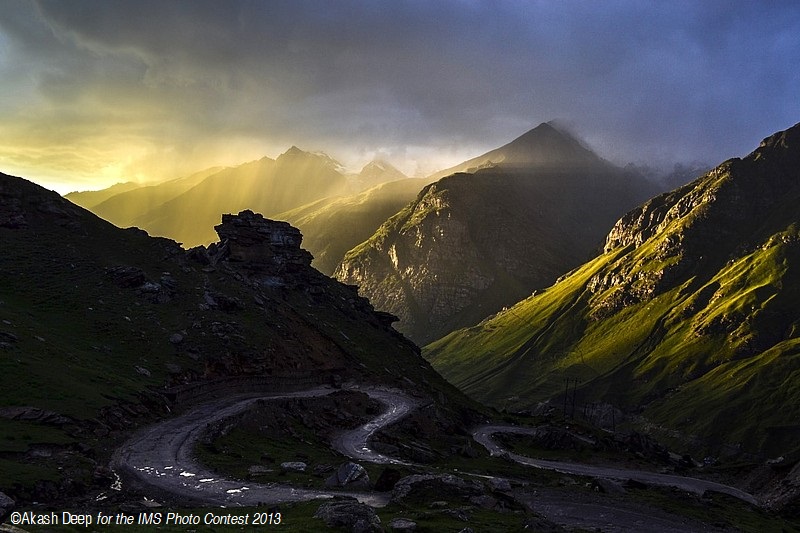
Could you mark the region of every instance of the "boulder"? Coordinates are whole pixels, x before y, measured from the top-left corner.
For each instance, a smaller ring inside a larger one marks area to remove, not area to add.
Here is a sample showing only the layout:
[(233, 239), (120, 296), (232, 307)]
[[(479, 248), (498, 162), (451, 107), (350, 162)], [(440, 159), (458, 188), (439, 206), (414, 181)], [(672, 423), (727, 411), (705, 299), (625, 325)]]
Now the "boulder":
[(369, 488), (370, 484), (370, 480), (367, 472), (364, 467), (356, 463), (348, 462), (340, 466), (337, 471), (326, 480), (325, 485), (329, 487), (338, 487), (359, 488)]
[(408, 476), (398, 481), (393, 490), (391, 498), (393, 502), (416, 501), (430, 501), (434, 499), (444, 499), (450, 501), (462, 500), (467, 501), (472, 497), (485, 495), (485, 486), (477, 481), (471, 481), (449, 474), (425, 474)]
[(320, 506), (313, 517), (322, 519), (328, 527), (332, 527), (347, 528), (354, 532), (375, 532), (382, 531), (379, 518), (372, 507), (353, 501), (345, 501), (341, 502), (335, 502), (325, 503)]
[(489, 483), (490, 487), (495, 491), (506, 492), (511, 492), (512, 488), (509, 480), (501, 478), (490, 478)]
[(15, 507), (15, 502), (8, 496), (2, 492), (0, 492), (0, 523), (2, 523)]
[(389, 526), (390, 531), (407, 532), (415, 531), (417, 528), (417, 523), (411, 520), (403, 518), (396, 518), (390, 521)]
[(307, 465), (305, 462), (297, 461), (290, 462), (285, 462), (281, 463), (281, 469), (283, 472), (302, 473), (306, 472)]

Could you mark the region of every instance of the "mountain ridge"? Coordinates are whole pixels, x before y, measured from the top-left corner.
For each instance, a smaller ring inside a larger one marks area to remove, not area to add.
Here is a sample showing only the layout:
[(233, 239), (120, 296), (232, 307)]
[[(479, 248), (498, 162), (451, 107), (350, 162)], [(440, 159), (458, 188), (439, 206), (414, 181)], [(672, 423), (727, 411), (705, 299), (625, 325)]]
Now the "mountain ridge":
[[(544, 124), (489, 154), (506, 154), (506, 160), (471, 173), (455, 173), (426, 186), (412, 203), (388, 220), (370, 239), (348, 252), (334, 275), (345, 282), (359, 286), (375, 305), (402, 318), (397, 328), (423, 344), (462, 326), (473, 323), (545, 285), (586, 258), (618, 216), (647, 196), (646, 184), (607, 163), (552, 127)], [(525, 259), (530, 253), (539, 254), (535, 264)], [(564, 163), (561, 169), (554, 163), (561, 159)], [(581, 157), (571, 158), (577, 149)]]
[(766, 138), (749, 156), (728, 160), (690, 184), (651, 199), (622, 217), (609, 232), (603, 253), (563, 277), (552, 286), (476, 326), (459, 331), (426, 347), (426, 356), (447, 378), (478, 399), (499, 403), (514, 395), (511, 407), (528, 409), (557, 397), (566, 377), (581, 381), (576, 393), (586, 402), (607, 402), (642, 414), (656, 423), (686, 434), (701, 436), (706, 454), (732, 443), (773, 454), (796, 453), (795, 434), (787, 428), (780, 436), (775, 429), (797, 419), (797, 391), (789, 376), (795, 376), (800, 355), (800, 316), (792, 302), (800, 301), (800, 222), (796, 208), (800, 199), (800, 124)]

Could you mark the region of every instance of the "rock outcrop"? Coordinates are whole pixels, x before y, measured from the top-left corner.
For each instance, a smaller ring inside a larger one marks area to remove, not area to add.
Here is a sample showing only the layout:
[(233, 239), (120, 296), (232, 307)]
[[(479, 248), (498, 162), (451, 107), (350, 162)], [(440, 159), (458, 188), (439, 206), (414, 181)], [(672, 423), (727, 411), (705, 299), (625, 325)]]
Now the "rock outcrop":
[(378, 532), (384, 530), (380, 527), (381, 522), (374, 509), (368, 505), (355, 502), (343, 501), (345, 502), (334, 502), (322, 504), (315, 513), (314, 517), (323, 520), (328, 527), (333, 528), (346, 528), (355, 533), (361, 533)]
[(4, 521), (7, 515), (11, 513), (15, 506), (15, 501), (2, 492), (0, 492), (0, 524)]
[(226, 260), (232, 263), (239, 263), (240, 267), (255, 274), (264, 274), (269, 276), (289, 278), (309, 271), (312, 258), (311, 254), (301, 248), (302, 238), (300, 231), (285, 222), (266, 219), (261, 215), (246, 209), (237, 215), (223, 214), (221, 224), (214, 227), (220, 238), (220, 244), (211, 249), (210, 253), (215, 256), (216, 261)]

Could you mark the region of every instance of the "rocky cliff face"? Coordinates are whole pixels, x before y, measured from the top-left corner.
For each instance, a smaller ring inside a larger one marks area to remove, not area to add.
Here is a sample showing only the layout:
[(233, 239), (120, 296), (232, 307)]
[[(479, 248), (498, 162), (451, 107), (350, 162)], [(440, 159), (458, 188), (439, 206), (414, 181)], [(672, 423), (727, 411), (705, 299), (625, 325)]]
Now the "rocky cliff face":
[(349, 252), (334, 274), (338, 279), (359, 286), (361, 292), (377, 307), (401, 317), (398, 328), (422, 345), (458, 328), (469, 325), (553, 282), (560, 275), (587, 258), (619, 215), (645, 197), (645, 186), (600, 159), (571, 138), (545, 124), (491, 154), (502, 163), (471, 173), (454, 174), (426, 187), (412, 203), (384, 224), (370, 240)]
[(728, 160), (694, 182), (652, 199), (626, 215), (617, 222), (607, 237), (604, 252), (609, 253), (625, 248), (636, 249), (641, 253), (628, 254), (612, 270), (599, 273), (590, 279), (589, 288), (593, 293), (607, 293), (595, 303), (595, 316), (612, 314), (630, 304), (649, 300), (690, 277), (717, 271), (723, 262), (738, 257), (762, 245), (776, 227), (766, 228), (760, 223), (771, 219), (779, 225), (792, 223), (791, 206), (800, 190), (797, 169), (800, 164), (800, 130), (793, 128), (765, 139), (755, 151), (744, 159)]

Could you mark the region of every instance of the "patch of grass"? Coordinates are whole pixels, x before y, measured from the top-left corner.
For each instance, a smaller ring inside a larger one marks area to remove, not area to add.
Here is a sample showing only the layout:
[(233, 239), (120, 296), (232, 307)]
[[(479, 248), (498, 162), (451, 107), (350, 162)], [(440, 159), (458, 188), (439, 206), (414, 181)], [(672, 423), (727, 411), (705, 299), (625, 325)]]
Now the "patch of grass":
[[(0, 419), (0, 454), (19, 453), (26, 453), (32, 445), (54, 445), (59, 447), (75, 443), (76, 440), (61, 429), (32, 422)], [(5, 470), (0, 469), (0, 480), (3, 476)], [(4, 481), (0, 481), (1, 486)]]

